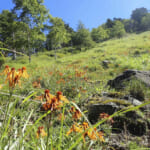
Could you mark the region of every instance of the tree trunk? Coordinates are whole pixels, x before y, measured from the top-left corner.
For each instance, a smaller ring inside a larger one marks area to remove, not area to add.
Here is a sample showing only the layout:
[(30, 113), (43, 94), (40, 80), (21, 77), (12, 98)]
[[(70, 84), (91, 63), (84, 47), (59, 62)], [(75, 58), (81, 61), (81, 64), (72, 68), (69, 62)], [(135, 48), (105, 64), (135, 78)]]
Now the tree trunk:
[(57, 59), (56, 50), (56, 46), (55, 49), (55, 61)]
[(15, 38), (15, 36), (14, 31), (12, 35), (13, 41), (13, 49), (14, 47), (13, 52), (13, 55), (12, 60), (16, 60), (16, 52), (15, 47), (14, 49), (15, 45), (15, 42), (14, 44)]
[(31, 63), (31, 54), (29, 52), (29, 63)]
[(16, 50), (13, 50), (13, 55), (12, 60), (16, 60)]
[(30, 42), (29, 32), (28, 35), (28, 53), (29, 59), (29, 63), (31, 63), (31, 54), (30, 49), (30, 45), (29, 40)]

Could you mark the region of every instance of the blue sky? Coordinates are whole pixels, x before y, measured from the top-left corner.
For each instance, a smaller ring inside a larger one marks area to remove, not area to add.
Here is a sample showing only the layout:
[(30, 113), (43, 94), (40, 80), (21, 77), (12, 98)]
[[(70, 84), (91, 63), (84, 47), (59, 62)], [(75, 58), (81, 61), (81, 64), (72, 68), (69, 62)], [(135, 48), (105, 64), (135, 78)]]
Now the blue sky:
[[(124, 18), (130, 18), (132, 11), (136, 8), (144, 7), (150, 10), (150, 0), (45, 0), (44, 4), (46, 5), (46, 8), (50, 10), (50, 14), (51, 14), (55, 17), (59, 17), (61, 18), (73, 28), (76, 29), (78, 24), (79, 20), (82, 21), (86, 28), (93, 29), (91, 28), (97, 27), (103, 23), (109, 18), (119, 17)], [(12, 0), (1, 0), (0, 5), (0, 12), (4, 9), (9, 9), (9, 10), (13, 8)]]

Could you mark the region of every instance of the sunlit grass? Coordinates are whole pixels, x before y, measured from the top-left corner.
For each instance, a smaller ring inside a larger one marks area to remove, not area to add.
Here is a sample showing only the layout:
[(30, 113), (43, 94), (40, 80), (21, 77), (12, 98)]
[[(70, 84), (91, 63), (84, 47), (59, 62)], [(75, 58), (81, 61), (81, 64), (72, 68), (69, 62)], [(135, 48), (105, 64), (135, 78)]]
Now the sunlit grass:
[[(96, 44), (94, 48), (75, 54), (70, 53), (63, 50), (58, 50), (57, 55), (58, 55), (57, 60), (49, 55), (54, 53), (53, 51), (40, 53), (32, 55), (31, 63), (28, 62), (28, 56), (19, 57), (14, 61), (7, 57), (5, 64), (1, 67), (1, 73), (5, 65), (9, 65), (10, 68), (14, 67), (18, 69), (25, 65), (30, 78), (21, 80), (21, 86), (17, 85), (13, 88), (13, 93), (10, 94), (9, 85), (4, 83), (6, 78), (7, 77), (1, 76), (0, 83), (2, 86), (0, 93), (1, 100), (0, 101), (1, 116), (0, 123), (0, 149), (12, 148), (39, 149), (74, 149), (72, 148), (81, 149), (86, 149), (91, 148), (96, 149), (103, 148), (107, 148), (107, 144), (105, 142), (90, 139), (91, 135), (85, 137), (85, 142), (84, 144), (82, 134), (88, 131), (88, 127), (85, 132), (81, 126), (84, 121), (88, 121), (87, 116), (87, 108), (84, 103), (88, 104), (86, 100), (94, 94), (100, 94), (104, 91), (109, 91), (108, 87), (106, 87), (108, 80), (113, 78), (128, 69), (149, 70), (150, 66), (150, 39), (150, 32), (146, 32), (138, 35), (133, 34), (120, 39), (114, 39), (98, 44)], [(52, 113), (52, 109), (47, 111), (42, 112), (41, 109), (46, 100), (46, 95), (42, 101), (35, 98), (38, 96), (44, 95), (44, 90), (48, 88), (53, 95), (58, 91), (62, 91), (64, 95), (68, 99), (70, 103), (63, 106), (59, 110)], [(78, 133), (75, 129), (76, 134), (73, 131), (72, 136), (66, 136), (67, 133), (75, 122), (78, 122), (82, 131)], [(112, 115), (111, 117), (113, 117), (131, 110), (135, 110), (149, 103), (149, 101), (137, 107), (130, 106), (127, 110), (123, 110)], [(74, 118), (81, 115), (77, 114), (72, 117), (70, 109), (73, 105), (82, 115), (82, 118)], [(40, 127), (48, 134), (42, 137), (42, 136), (38, 139), (36, 138), (38, 127)], [(101, 131), (100, 125), (108, 119), (99, 121), (94, 127), (98, 128), (97, 130)], [(110, 62), (106, 68), (103, 64), (104, 59)], [(104, 138), (107, 143), (110, 138), (104, 134)], [(62, 116), (59, 121), (58, 117), (60, 113)], [(89, 124), (90, 128), (93, 128), (93, 126)]]

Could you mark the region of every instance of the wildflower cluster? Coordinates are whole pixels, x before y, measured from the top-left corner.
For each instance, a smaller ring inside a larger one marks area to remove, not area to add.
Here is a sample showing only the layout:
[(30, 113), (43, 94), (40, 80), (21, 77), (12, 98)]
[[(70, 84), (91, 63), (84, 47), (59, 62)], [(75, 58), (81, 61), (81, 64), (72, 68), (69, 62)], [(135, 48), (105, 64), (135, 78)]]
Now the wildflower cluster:
[(104, 139), (104, 133), (100, 131), (98, 132), (96, 128), (90, 128), (87, 122), (83, 122), (82, 124), (76, 124), (78, 123), (73, 124), (69, 131), (67, 132), (67, 136), (73, 132), (80, 133), (82, 133), (82, 137), (84, 142), (85, 142), (85, 138), (88, 137), (92, 140), (100, 140), (102, 142), (106, 141)]
[[(58, 111), (62, 107), (64, 103), (69, 103), (68, 99), (64, 96), (63, 96), (62, 92), (59, 91), (55, 94), (57, 95), (52, 95), (48, 89), (46, 89), (43, 95), (36, 97), (36, 98), (41, 100), (42, 101), (42, 105), (41, 109), (42, 111), (46, 111), (51, 110), (53, 112), (57, 110)], [(66, 134), (68, 136), (73, 132), (77, 133), (81, 133), (82, 135), (83, 140), (85, 143), (85, 138), (87, 137), (92, 140), (100, 140), (101, 142), (105, 142), (104, 137), (104, 133), (101, 131), (97, 131), (97, 129), (95, 128), (89, 127), (89, 124), (87, 122), (79, 123), (75, 122), (70, 129)], [(70, 112), (72, 115), (72, 119), (76, 121), (80, 119), (82, 116), (82, 115), (79, 109), (78, 109), (73, 106), (72, 106), (68, 112)], [(39, 127), (37, 133), (37, 138), (46, 136), (45, 132), (43, 127)], [(63, 119), (64, 121), (65, 116), (60, 113), (59, 112), (58, 120)], [(56, 118), (56, 113), (55, 116)]]
[[(53, 91), (57, 89), (62, 91), (66, 97), (72, 100), (74, 99), (79, 95), (84, 96), (88, 94), (87, 93), (88, 91), (92, 92), (88, 89), (90, 89), (88, 82), (89, 82), (89, 79), (87, 71), (83, 68), (79, 66), (79, 68), (76, 67), (78, 66), (73, 65), (69, 65), (66, 67), (61, 69), (60, 70), (55, 68), (52, 70), (48, 70), (45, 75), (45, 77), (48, 76), (48, 80), (49, 82), (48, 84), (55, 85), (55, 87), (51, 87)], [(43, 80), (42, 84), (43, 82), (44, 84), (42, 85), (46, 85), (47, 88), (47, 83)], [(37, 83), (36, 85), (38, 86)], [(82, 92), (82, 95), (81, 94)]]
[(41, 88), (41, 79), (40, 76), (37, 80), (32, 82), (33, 89), (34, 88)]
[[(67, 120), (70, 124), (70, 114), (72, 115), (71, 125), (70, 130), (66, 129), (65, 133), (67, 134), (66, 138), (71, 134), (76, 133), (80, 133), (84, 142), (86, 142), (87, 139), (92, 140), (103, 142), (105, 142), (104, 135), (104, 133), (91, 126), (89, 126), (89, 123), (85, 122), (80, 109), (77, 107), (72, 106), (70, 101), (65, 97), (61, 91), (57, 91), (55, 95), (51, 94), (49, 89), (45, 89), (45, 90), (41, 96), (36, 96), (35, 100), (36, 99), (41, 100), (41, 107), (40, 111), (48, 113), (46, 112), (49, 111), (47, 116), (43, 118), (46, 120), (46, 130), (44, 130), (44, 124), (41, 126), (40, 124), (36, 132), (36, 136), (38, 139), (47, 136), (48, 139), (49, 135), (49, 128), (54, 124), (55, 120), (62, 120), (61, 124), (63, 124), (64, 119), (66, 124)], [(81, 82), (86, 81), (87, 83), (88, 78), (84, 75), (86, 75), (86, 71), (79, 71), (75, 68), (73, 73), (71, 72), (68, 76), (64, 73), (59, 71), (54, 72), (49, 72), (49, 75), (54, 76), (56, 77), (54, 81), (58, 84), (63, 84), (70, 83), (73, 79), (73, 82), (80, 81), (74, 86), (70, 87), (71, 91), (71, 92), (77, 89), (78, 89), (78, 92), (86, 93), (86, 88), (81, 86)], [(21, 78), (25, 78), (25, 79), (29, 78), (29, 76), (26, 70), (26, 67), (22, 67), (22, 68), (17, 70), (14, 68), (10, 68), (9, 66), (5, 66), (5, 67), (4, 71), (0, 74), (6, 76), (6, 80), (5, 83), (9, 82), (9, 87), (10, 89), (14, 89), (17, 85), (21, 85)], [(42, 79), (43, 78), (39, 77), (34, 80), (33, 79), (32, 86), (35, 88), (41, 88), (41, 81)], [(109, 118), (108, 120), (112, 121), (109, 116), (105, 114), (101, 114), (99, 118)], [(63, 113), (61, 113), (62, 109), (63, 108), (61, 107), (65, 108)], [(67, 109), (62, 106), (66, 105)], [(66, 115), (66, 113), (69, 113), (69, 115)]]
[(61, 102), (68, 103), (69, 103), (68, 99), (64, 96), (63, 97), (62, 92), (58, 91), (55, 96), (49, 93), (51, 92), (47, 89), (46, 89), (44, 94), (40, 96), (37, 96), (36, 99), (40, 99), (42, 101), (46, 100), (47, 101), (43, 103), (42, 106), (41, 110), (43, 111), (47, 111), (49, 110), (53, 111), (58, 109), (63, 106), (63, 103)]
[(108, 119), (108, 123), (109, 122), (113, 124), (114, 122), (114, 120), (110, 117), (111, 116), (106, 113), (101, 113), (99, 117), (102, 119)]
[(84, 76), (86, 72), (82, 72), (77, 70), (75, 70), (75, 76), (78, 77), (83, 77)]
[(17, 70), (17, 72), (15, 68), (14, 68), (9, 69), (11, 68), (7, 65), (6, 65), (2, 73), (1, 74), (1, 75), (5, 75), (6, 76), (6, 80), (5, 83), (9, 82), (9, 87), (12, 88), (14, 88), (18, 83), (21, 87), (21, 80), (20, 82), (21, 77), (24, 78), (26, 78), (26, 80), (29, 76), (26, 70), (26, 67), (22, 67), (22, 68)]
[(41, 127), (38, 127), (36, 138), (37, 136), (37, 138), (47, 136), (47, 133), (45, 131), (43, 126), (39, 126)]
[(72, 114), (72, 118), (76, 120), (81, 118), (81, 116), (82, 116), (80, 111), (74, 107), (72, 106), (70, 110), (70, 111), (73, 115)]

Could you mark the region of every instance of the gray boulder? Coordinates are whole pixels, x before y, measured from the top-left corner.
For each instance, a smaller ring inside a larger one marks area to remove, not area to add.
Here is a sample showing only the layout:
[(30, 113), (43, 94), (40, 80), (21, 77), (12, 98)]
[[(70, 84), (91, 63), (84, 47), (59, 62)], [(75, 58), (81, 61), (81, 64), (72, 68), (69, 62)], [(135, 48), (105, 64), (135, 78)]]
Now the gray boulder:
[(116, 79), (110, 80), (109, 79), (108, 84), (111, 88), (120, 89), (121, 89), (125, 87), (124, 83), (125, 81), (129, 81), (133, 79), (134, 78), (138, 80), (143, 82), (147, 87), (150, 87), (150, 71), (145, 71), (131, 70), (127, 70), (125, 71), (120, 75), (115, 78)]
[(109, 68), (109, 64), (112, 63), (108, 60), (103, 60), (102, 62), (102, 66), (105, 68)]
[(107, 104), (94, 104), (89, 107), (89, 112), (88, 117), (91, 123), (93, 123), (93, 124), (97, 122), (99, 118), (99, 116), (100, 114), (105, 112), (106, 113), (110, 115), (114, 113), (119, 110), (119, 105), (118, 107), (115, 103), (111, 102)]

